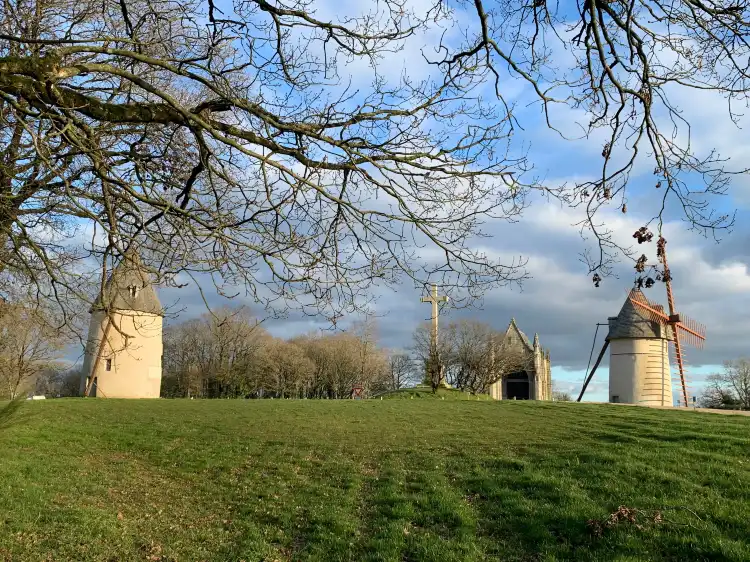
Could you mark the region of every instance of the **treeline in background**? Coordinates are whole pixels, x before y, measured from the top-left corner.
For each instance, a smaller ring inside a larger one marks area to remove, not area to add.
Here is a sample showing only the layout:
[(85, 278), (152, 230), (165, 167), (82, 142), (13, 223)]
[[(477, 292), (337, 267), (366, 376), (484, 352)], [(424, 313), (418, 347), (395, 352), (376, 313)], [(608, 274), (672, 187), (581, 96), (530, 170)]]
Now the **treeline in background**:
[[(272, 336), (246, 308), (223, 308), (167, 327), (164, 331), (163, 370), (161, 396), (165, 398), (286, 398), (349, 399), (355, 386), (361, 387), (364, 398), (423, 383), (425, 362), (429, 354), (430, 328), (428, 323), (420, 324), (402, 349), (388, 349), (380, 346), (377, 322), (373, 319), (353, 323), (347, 331), (323, 331), (286, 339)], [(0, 401), (30, 395), (43, 395), (49, 398), (79, 396), (81, 375), (80, 364), (72, 366), (63, 359), (78, 337), (37, 302), (20, 299), (14, 302), (0, 301)], [(504, 334), (486, 324), (471, 320), (445, 322), (440, 331), (439, 354), (445, 367), (446, 381), (455, 388), (476, 394), (486, 393), (490, 385), (506, 374), (531, 367), (527, 356), (505, 345)], [(722, 370), (707, 377), (699, 402), (702, 407), (729, 409), (750, 409), (750, 359), (742, 358), (725, 362)], [(555, 400), (570, 400), (568, 393), (553, 392)]]
[(332, 399), (351, 398), (354, 386), (362, 386), (363, 394), (370, 395), (419, 383), (421, 369), (406, 352), (388, 350), (378, 346), (376, 321), (370, 320), (356, 323), (347, 331), (317, 333), (286, 339), (274, 337), (245, 309), (224, 309), (165, 328), (162, 385), (162, 397), (229, 398), (319, 398)]

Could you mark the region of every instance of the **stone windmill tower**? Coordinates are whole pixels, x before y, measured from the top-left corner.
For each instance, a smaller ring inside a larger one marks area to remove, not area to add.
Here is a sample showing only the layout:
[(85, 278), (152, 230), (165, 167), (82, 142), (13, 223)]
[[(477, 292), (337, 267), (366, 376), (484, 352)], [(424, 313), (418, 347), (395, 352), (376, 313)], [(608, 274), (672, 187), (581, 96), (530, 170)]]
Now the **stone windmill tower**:
[(149, 276), (136, 251), (128, 251), (107, 280), (101, 294), (90, 310), (91, 318), (85, 353), (80, 393), (85, 396), (112, 398), (159, 398), (162, 370), (162, 333), (163, 311)]
[[(657, 246), (657, 255), (663, 266), (663, 272), (656, 278), (664, 281), (666, 289), (669, 309), (667, 314), (663, 306), (649, 302), (639, 287), (643, 284), (647, 287), (655, 282), (650, 279), (636, 281), (636, 288), (632, 289), (618, 315), (608, 319), (609, 331), (595, 364), (585, 379), (578, 401), (580, 402), (607, 349), (610, 345), (609, 390), (609, 401), (650, 406), (670, 406), (674, 405), (669, 360), (669, 348), (671, 343), (677, 368), (679, 387), (679, 404), (686, 407), (690, 401), (683, 345), (688, 344), (700, 348), (705, 340), (705, 328), (693, 320), (676, 312), (670, 272), (667, 260), (665, 239), (660, 236)], [(634, 237), (646, 229), (642, 228)]]
[[(609, 331), (607, 338), (610, 346), (609, 386), (609, 401), (654, 406), (673, 406), (673, 397), (669, 358), (669, 343), (672, 338), (672, 330), (668, 324), (653, 321), (648, 314), (632, 301), (648, 302), (640, 289), (633, 289), (616, 317), (608, 317)], [(656, 305), (657, 310), (663, 313), (663, 307)]]

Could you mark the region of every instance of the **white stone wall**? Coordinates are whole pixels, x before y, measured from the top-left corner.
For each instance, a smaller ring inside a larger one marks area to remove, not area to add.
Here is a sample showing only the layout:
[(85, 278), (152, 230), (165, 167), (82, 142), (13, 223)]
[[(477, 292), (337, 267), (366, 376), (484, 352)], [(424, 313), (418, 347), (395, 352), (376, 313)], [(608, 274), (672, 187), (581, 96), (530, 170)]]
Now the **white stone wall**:
[(494, 399), (498, 400), (502, 400), (502, 378), (489, 386), (489, 395)]
[(619, 339), (610, 341), (609, 394), (609, 402), (613, 401), (616, 396), (618, 402), (654, 406), (673, 406), (673, 398), (668, 350), (668, 341), (664, 339)]
[[(163, 351), (162, 334), (162, 317), (158, 315), (128, 311), (117, 311), (111, 315), (114, 325), (107, 328), (110, 318), (102, 311), (92, 313), (86, 349), (81, 387), (82, 394), (90, 378), (96, 377), (96, 396), (107, 398), (159, 398), (162, 370), (161, 360)], [(111, 370), (106, 370), (107, 360), (111, 360)]]

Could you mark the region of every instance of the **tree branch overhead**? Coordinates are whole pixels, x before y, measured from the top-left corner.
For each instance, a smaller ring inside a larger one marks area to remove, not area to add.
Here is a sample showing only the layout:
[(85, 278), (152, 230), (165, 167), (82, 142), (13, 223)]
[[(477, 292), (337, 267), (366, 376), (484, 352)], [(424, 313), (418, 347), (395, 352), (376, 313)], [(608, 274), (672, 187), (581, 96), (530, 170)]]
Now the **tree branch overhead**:
[[(239, 285), (264, 303), (291, 303), (331, 318), (365, 306), (376, 284), (430, 280), (474, 298), (490, 288), (524, 280), (523, 262), (503, 263), (474, 249), (487, 219), (513, 220), (527, 207), (529, 190), (539, 188), (587, 211), (583, 226), (598, 235), (599, 251), (589, 266), (603, 272), (619, 248), (594, 217), (613, 201), (625, 212), (629, 178), (638, 154), (649, 152), (663, 196), (676, 200), (693, 226), (708, 231), (728, 227), (732, 217), (713, 214), (707, 196), (725, 192), (731, 174), (719, 156), (698, 157), (664, 130), (663, 117), (677, 123), (682, 117), (667, 95), (672, 87), (716, 90), (734, 101), (747, 101), (748, 3), (685, 2), (674, 8), (655, 0), (588, 0), (573, 12), (573, 5), (477, 0), (452, 5), (436, 0), (425, 11), (400, 0), (387, 0), (356, 14), (333, 16), (311, 2), (179, 0), (156, 4), (145, 0), (5, 0), (0, 22), (0, 274), (35, 282), (49, 299), (64, 291), (80, 294), (80, 266), (93, 252), (100, 262), (136, 243), (161, 283), (176, 284), (179, 274), (213, 274), (218, 286)], [(510, 141), (518, 119), (502, 94), (505, 73), (529, 86), (549, 125), (554, 107), (583, 107), (592, 118), (588, 130), (607, 129), (600, 179), (554, 191), (526, 178), (532, 166)], [(410, 41), (428, 39), (430, 29), (461, 29), (435, 45), (437, 54), (424, 78), (386, 78), (379, 73), (387, 57)], [(576, 63), (562, 71), (550, 65), (553, 39), (572, 52)], [(346, 72), (360, 61), (373, 70), (369, 84), (351, 84)], [(687, 185), (695, 176), (705, 180), (702, 190)], [(482, 93), (489, 79), (495, 95)], [(664, 52), (677, 61), (666, 65)]]

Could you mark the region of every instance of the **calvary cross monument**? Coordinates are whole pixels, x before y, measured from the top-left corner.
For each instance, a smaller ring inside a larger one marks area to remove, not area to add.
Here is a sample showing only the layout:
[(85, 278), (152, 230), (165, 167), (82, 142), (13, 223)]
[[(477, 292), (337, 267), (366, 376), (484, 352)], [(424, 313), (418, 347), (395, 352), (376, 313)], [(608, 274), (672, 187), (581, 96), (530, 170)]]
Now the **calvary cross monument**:
[(448, 296), (438, 296), (438, 286), (433, 283), (430, 296), (420, 298), (422, 302), (428, 302), (432, 304), (430, 347), (429, 357), (425, 364), (426, 378), (431, 384), (434, 389), (440, 386), (445, 386), (444, 375), (444, 369), (439, 357), (438, 338), (438, 328), (439, 302), (448, 302)]

